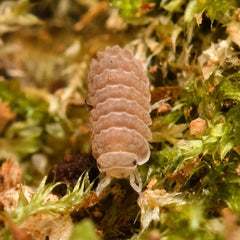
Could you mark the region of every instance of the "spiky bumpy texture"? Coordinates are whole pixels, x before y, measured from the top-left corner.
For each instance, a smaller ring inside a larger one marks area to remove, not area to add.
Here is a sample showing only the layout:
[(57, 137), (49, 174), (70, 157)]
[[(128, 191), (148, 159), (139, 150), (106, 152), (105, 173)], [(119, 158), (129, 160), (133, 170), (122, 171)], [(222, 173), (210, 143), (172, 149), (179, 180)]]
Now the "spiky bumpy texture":
[(148, 161), (150, 153), (147, 141), (151, 140), (152, 136), (151, 132), (148, 126), (152, 122), (149, 113), (151, 108), (150, 103), (149, 81), (145, 73), (142, 62), (136, 59), (130, 51), (121, 49), (118, 45), (113, 47), (107, 47), (104, 52), (98, 52), (97, 59), (93, 60), (88, 78), (89, 98), (89, 104), (93, 106), (90, 115), (90, 126), (92, 142), (92, 147), (93, 155), (97, 160), (100, 170), (113, 177), (128, 177), (131, 172), (135, 169), (137, 164), (142, 164)]

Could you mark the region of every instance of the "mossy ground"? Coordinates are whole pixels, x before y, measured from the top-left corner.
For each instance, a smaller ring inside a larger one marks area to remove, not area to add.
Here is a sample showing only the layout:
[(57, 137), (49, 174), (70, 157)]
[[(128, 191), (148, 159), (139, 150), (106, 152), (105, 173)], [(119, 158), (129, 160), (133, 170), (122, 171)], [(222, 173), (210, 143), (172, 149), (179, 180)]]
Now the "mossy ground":
[[(0, 7), (0, 128), (1, 192), (2, 196), (19, 184), (25, 184), (17, 193), (19, 197), (14, 211), (8, 212), (2, 198), (0, 202), (2, 207), (0, 236), (4, 239), (25, 239), (38, 236), (42, 229), (31, 228), (27, 219), (36, 216), (42, 219), (47, 216), (51, 221), (60, 224), (69, 223), (67, 239), (143, 239), (156, 240), (217, 239), (232, 240), (240, 238), (240, 104), (240, 5), (238, 0), (216, 0), (212, 1), (196, 0), (150, 0), (113, 0), (108, 2), (95, 0), (78, 0), (42, 1), (20, 0), (16, 1), (1, 1)], [(136, 56), (144, 62), (150, 81), (152, 104), (164, 98), (169, 99), (151, 114), (153, 122), (151, 128), (153, 136), (150, 146), (152, 155), (150, 161), (139, 168), (144, 185), (143, 197), (138, 197), (125, 180), (114, 180), (102, 195), (96, 197), (87, 176), (74, 189), (74, 184), (85, 171), (89, 171), (90, 180), (97, 178), (97, 172), (91, 172), (91, 166), (82, 160), (90, 159), (91, 147), (88, 128), (88, 111), (85, 106), (87, 95), (87, 76), (90, 63), (98, 51), (117, 44), (132, 50)], [(44, 184), (50, 168), (56, 175), (54, 180), (67, 182), (69, 186), (64, 188), (64, 192), (54, 192), (59, 194), (58, 198), (47, 203), (45, 199), (54, 187), (54, 183)], [(25, 196), (25, 185), (38, 189), (31, 200)], [(13, 181), (7, 172), (16, 173), (23, 175), (23, 181)], [(54, 233), (40, 237), (59, 239)], [(16, 238), (15, 231), (20, 231), (25, 238)], [(19, 169), (13, 164), (5, 159), (20, 163)], [(58, 223), (60, 215), (65, 217)]]

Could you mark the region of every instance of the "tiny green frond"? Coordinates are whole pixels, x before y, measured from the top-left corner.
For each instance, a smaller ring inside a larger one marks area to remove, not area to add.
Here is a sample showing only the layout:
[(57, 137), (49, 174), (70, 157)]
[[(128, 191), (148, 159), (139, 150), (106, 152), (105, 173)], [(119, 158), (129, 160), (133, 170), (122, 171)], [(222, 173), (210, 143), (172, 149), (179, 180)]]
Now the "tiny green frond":
[(112, 2), (113, 6), (120, 9), (120, 13), (122, 17), (127, 19), (130, 18), (135, 18), (136, 16), (136, 14), (141, 4), (142, 0), (135, 0), (131, 1), (125, 0), (113, 0)]
[(214, 20), (218, 20), (223, 22), (224, 23), (227, 19), (229, 22), (230, 18), (230, 11), (231, 11), (237, 7), (237, 1), (233, 0), (228, 1), (226, 0), (215, 0), (211, 1), (201, 0), (191, 0), (187, 5), (184, 16), (184, 20), (189, 23), (194, 17), (196, 20), (199, 26), (202, 22), (202, 16), (205, 11), (206, 15), (210, 18), (212, 24)]
[(1, 12), (0, 20), (0, 24), (8, 26), (10, 28), (7, 30), (11, 30), (10, 25), (17, 24), (15, 25), (22, 26), (29, 26), (38, 24), (42, 24), (42, 21), (34, 15), (29, 13), (29, 11), (32, 7), (34, 5), (29, 2), (31, 1), (25, 0), (21, 0), (17, 1), (6, 1), (2, 4), (0, 6), (0, 14)]
[(46, 183), (47, 176), (44, 177), (38, 188), (36, 192), (31, 199), (30, 202), (26, 202), (26, 199), (23, 193), (20, 192), (18, 204), (12, 213), (10, 217), (12, 221), (18, 223), (37, 212), (49, 213), (53, 212), (62, 213), (69, 213), (75, 209), (90, 192), (92, 185), (88, 181), (88, 173), (79, 177), (78, 181), (73, 190), (70, 190), (69, 185), (68, 187), (67, 194), (61, 198), (57, 200), (52, 201), (47, 199), (52, 190), (57, 186), (64, 183), (59, 182), (47, 184)]
[(184, 0), (171, 0), (173, 1), (166, 0), (162, 0), (164, 1), (160, 1), (162, 2), (160, 3), (163, 8), (171, 12), (176, 11), (178, 11), (181, 6), (184, 2)]

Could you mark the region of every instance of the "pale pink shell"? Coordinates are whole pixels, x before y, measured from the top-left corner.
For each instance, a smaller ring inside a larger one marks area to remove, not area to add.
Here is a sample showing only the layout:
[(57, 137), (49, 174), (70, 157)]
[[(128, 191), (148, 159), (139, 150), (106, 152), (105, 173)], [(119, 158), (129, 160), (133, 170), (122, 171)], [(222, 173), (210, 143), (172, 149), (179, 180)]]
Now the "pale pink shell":
[(94, 59), (91, 65), (88, 78), (89, 98), (89, 104), (93, 106), (90, 115), (90, 125), (92, 144), (92, 149), (93, 155), (96, 159), (100, 170), (114, 177), (128, 176), (131, 171), (135, 169), (137, 164), (142, 164), (148, 161), (150, 154), (148, 142), (153, 137), (148, 126), (151, 124), (150, 111), (151, 110), (149, 84), (142, 62), (136, 59), (130, 51), (121, 49), (118, 45), (113, 47), (107, 47), (104, 52), (98, 52), (97, 59)]

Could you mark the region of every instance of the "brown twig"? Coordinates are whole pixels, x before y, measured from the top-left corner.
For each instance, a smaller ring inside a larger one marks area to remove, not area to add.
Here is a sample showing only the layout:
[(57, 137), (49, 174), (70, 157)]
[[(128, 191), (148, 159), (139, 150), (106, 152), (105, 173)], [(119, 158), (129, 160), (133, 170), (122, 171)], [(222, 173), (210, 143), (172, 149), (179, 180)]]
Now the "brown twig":
[(101, 2), (94, 7), (90, 9), (89, 10), (89, 11), (83, 15), (79, 22), (76, 23), (74, 27), (75, 31), (81, 31), (86, 25), (89, 22), (100, 13), (108, 9), (108, 2)]

